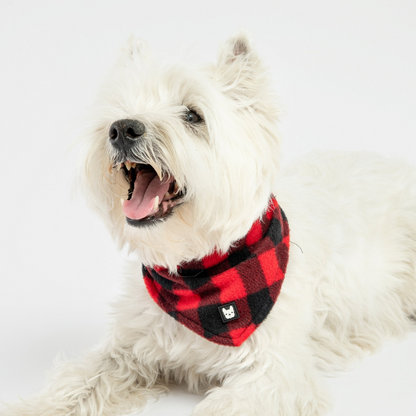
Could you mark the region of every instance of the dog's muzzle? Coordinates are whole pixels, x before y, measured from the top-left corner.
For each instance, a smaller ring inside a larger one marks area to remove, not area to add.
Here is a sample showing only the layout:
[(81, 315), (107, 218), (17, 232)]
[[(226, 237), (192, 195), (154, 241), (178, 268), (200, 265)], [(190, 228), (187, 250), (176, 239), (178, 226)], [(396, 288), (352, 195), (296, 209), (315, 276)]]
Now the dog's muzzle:
[(115, 122), (109, 128), (109, 141), (117, 154), (110, 166), (110, 172), (123, 170), (125, 178), (129, 185), (128, 196), (127, 200), (122, 200), (122, 207), (128, 224), (137, 227), (146, 226), (164, 220), (172, 214), (174, 208), (182, 204), (186, 189), (179, 189), (174, 177), (163, 168), (147, 164), (134, 153), (134, 148), (140, 147), (146, 132), (145, 124), (137, 120), (123, 119)]

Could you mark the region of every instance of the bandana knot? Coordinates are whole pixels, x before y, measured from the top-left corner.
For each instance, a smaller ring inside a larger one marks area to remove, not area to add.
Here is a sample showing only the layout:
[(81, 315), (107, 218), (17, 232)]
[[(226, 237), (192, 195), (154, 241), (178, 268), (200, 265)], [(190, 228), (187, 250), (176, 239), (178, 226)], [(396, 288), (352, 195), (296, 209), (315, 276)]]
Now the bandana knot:
[(234, 243), (227, 253), (215, 252), (199, 260), (181, 263), (176, 274), (169, 273), (167, 269), (155, 265), (152, 269), (143, 265), (143, 275), (146, 287), (153, 300), (167, 313), (186, 327), (208, 340), (222, 345), (233, 346), (240, 346), (267, 317), (278, 297), (285, 275), (289, 249), (289, 229), (287, 218), (274, 197), (271, 197), (267, 211), (263, 216), (255, 222), (246, 236)]

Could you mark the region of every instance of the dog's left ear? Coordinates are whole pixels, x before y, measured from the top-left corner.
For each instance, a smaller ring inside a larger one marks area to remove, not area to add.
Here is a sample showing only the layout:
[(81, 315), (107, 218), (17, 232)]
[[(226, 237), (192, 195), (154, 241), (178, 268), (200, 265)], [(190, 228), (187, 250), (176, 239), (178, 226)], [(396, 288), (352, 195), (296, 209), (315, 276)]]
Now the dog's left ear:
[(254, 56), (251, 36), (245, 31), (241, 30), (225, 42), (219, 52), (218, 63), (218, 67), (225, 65), (229, 65), (234, 63), (238, 63), (249, 62), (253, 58), (258, 59)]
[(265, 80), (266, 72), (258, 56), (253, 47), (251, 36), (245, 31), (240, 31), (225, 42), (220, 49), (218, 59), (216, 70), (216, 77), (223, 92), (231, 96), (235, 99), (239, 100), (256, 95), (263, 84)]

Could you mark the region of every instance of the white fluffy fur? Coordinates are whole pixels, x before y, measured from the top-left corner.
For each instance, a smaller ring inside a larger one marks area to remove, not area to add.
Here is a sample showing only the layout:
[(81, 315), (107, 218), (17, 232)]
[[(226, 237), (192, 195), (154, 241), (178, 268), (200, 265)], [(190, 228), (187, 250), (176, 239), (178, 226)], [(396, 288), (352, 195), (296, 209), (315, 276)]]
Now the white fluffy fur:
[[(220, 51), (218, 63), (201, 69), (181, 64), (163, 65), (153, 59), (145, 44), (131, 39), (101, 91), (81, 167), (81, 180), (87, 199), (102, 218), (119, 245), (138, 252), (145, 263), (164, 265), (174, 270), (181, 261), (202, 257), (216, 249), (227, 250), (234, 241), (244, 236), (265, 208), (270, 194), (274, 193), (289, 219), (292, 245), (286, 278), (276, 305), (267, 319), (240, 348), (216, 345), (191, 332), (159, 309), (146, 292), (141, 276), (141, 261), (133, 261), (126, 266), (127, 280), (124, 295), (114, 306), (114, 320), (104, 345), (78, 362), (61, 364), (49, 385), (38, 397), (0, 409), (0, 416), (79, 416), (118, 415), (143, 407), (147, 401), (165, 391), (169, 382), (185, 382), (192, 391), (209, 391), (206, 397), (196, 408), (192, 416), (318, 416), (326, 413), (330, 404), (319, 372), (342, 370), (380, 347), (385, 339), (404, 337), (411, 328), (416, 306), (416, 170), (402, 162), (389, 160), (372, 154), (332, 152), (312, 154), (279, 171), (278, 104), (270, 88), (267, 73), (245, 33), (239, 33), (224, 44)], [(121, 176), (110, 175), (107, 169), (112, 155), (107, 136), (109, 125), (117, 119), (137, 117), (146, 124), (148, 143), (141, 156), (157, 167), (165, 166), (187, 190), (187, 200), (168, 220), (147, 230), (126, 226), (119, 199), (126, 194), (126, 185)], [(182, 116), (185, 107), (196, 109), (204, 117), (205, 125), (196, 129), (185, 126)]]

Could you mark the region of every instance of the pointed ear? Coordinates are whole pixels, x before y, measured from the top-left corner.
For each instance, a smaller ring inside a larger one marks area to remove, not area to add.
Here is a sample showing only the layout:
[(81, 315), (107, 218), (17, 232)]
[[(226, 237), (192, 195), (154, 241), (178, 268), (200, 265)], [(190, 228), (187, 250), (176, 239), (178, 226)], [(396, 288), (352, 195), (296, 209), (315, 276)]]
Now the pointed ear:
[(222, 91), (230, 96), (234, 99), (240, 100), (257, 96), (260, 88), (262, 88), (266, 79), (266, 71), (253, 47), (251, 38), (248, 33), (244, 31), (240, 31), (225, 42), (220, 49), (216, 71), (216, 77), (220, 84)]
[(143, 59), (147, 61), (151, 59), (152, 55), (149, 45), (143, 40), (132, 35), (131, 35), (127, 41), (122, 47), (120, 53), (120, 61), (125, 61), (130, 59), (134, 60), (139, 59)]
[(237, 60), (242, 61), (247, 61), (253, 58), (254, 53), (253, 49), (251, 36), (245, 31), (241, 30), (226, 41), (222, 46), (219, 52), (218, 62), (218, 66), (224, 65), (228, 65), (233, 63)]

